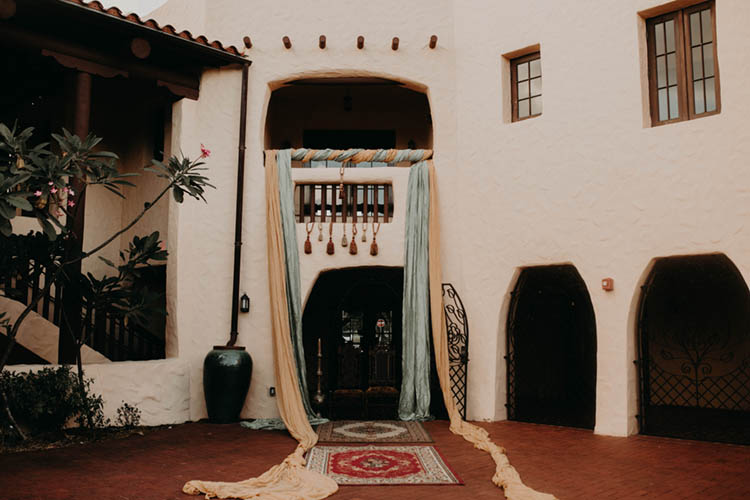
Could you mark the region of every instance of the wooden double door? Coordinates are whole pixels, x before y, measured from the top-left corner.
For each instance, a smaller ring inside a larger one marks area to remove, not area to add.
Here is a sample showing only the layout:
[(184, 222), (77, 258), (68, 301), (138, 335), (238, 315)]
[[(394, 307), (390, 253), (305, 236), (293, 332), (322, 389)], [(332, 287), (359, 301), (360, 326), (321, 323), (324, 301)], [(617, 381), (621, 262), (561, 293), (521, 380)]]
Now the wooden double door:
[[(330, 271), (322, 274), (316, 283), (303, 315), (303, 326), (309, 391), (312, 402), (324, 397), (322, 403), (313, 404), (322, 415), (337, 419), (396, 419), (401, 380), (402, 310), (403, 268), (372, 267)], [(318, 375), (318, 342), (320, 342), (321, 369)]]

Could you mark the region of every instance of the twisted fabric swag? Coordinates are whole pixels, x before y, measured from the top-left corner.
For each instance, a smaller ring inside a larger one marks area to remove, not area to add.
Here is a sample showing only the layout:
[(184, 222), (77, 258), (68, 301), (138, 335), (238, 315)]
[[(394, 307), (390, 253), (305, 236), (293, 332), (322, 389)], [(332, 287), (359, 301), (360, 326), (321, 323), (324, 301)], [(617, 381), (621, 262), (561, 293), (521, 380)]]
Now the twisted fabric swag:
[(278, 500), (316, 500), (328, 497), (337, 491), (338, 485), (327, 476), (305, 469), (304, 453), (315, 445), (317, 437), (310, 424), (312, 414), (306, 389), (300, 314), (299, 254), (294, 229), (292, 201), (291, 160), (333, 159), (340, 161), (420, 161), (410, 169), (406, 230), (404, 308), (404, 362), (405, 366), (399, 412), (401, 419), (424, 419), (429, 415), (429, 314), (431, 318), (432, 334), (436, 365), (443, 397), (450, 419), (450, 429), (492, 456), (497, 466), (492, 480), (510, 500), (553, 500), (553, 496), (535, 491), (524, 484), (502, 448), (493, 443), (485, 430), (463, 421), (457, 409), (450, 390), (448, 349), (441, 289), (440, 239), (435, 169), (432, 161), (423, 161), (431, 156), (432, 151), (359, 150), (303, 150), (268, 151), (266, 155), (266, 192), (268, 261), (275, 377), (278, 390), (278, 406), (284, 426), (299, 443), (292, 455), (260, 476), (235, 483), (226, 482), (188, 481), (182, 491), (191, 494), (205, 494), (207, 498), (230, 498)]

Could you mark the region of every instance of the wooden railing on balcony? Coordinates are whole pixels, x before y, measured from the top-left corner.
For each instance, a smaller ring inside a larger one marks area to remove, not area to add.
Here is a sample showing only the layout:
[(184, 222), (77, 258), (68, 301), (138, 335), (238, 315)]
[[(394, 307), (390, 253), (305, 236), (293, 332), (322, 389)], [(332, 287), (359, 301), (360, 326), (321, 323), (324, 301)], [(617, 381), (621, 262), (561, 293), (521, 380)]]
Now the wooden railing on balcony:
[(353, 222), (364, 223), (388, 223), (392, 221), (394, 208), (392, 184), (360, 184), (344, 183), (343, 188), (343, 197), (339, 183), (316, 184), (312, 183), (300, 183), (295, 186), (295, 212), (296, 220), (300, 223), (318, 222), (349, 223)]
[[(82, 307), (82, 325), (85, 344), (113, 361), (163, 359), (165, 355), (165, 340), (136, 325), (126, 325), (124, 319), (97, 309), (91, 304), (84, 303)], [(35, 293), (42, 293), (45, 286), (46, 274), (33, 261), (29, 261), (29, 273), (25, 276), (33, 276), (33, 280), (25, 280), (17, 276), (7, 275), (0, 277), (0, 289), (5, 296), (27, 305), (32, 301)], [(37, 304), (35, 312), (59, 327), (63, 316), (62, 297), (65, 288), (55, 282)]]

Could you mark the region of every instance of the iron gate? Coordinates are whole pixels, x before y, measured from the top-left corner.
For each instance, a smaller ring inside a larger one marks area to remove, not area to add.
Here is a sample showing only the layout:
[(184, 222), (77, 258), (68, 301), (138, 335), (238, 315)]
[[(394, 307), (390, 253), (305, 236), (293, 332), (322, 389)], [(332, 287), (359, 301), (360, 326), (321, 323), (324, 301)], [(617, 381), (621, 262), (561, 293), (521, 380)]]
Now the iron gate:
[(466, 418), (467, 377), (469, 328), (465, 310), (459, 295), (451, 283), (443, 283), (442, 289), (447, 331), (451, 389), (457, 407), (463, 419)]
[(640, 411), (638, 416), (641, 433), (648, 434), (702, 440), (750, 444), (750, 342), (747, 335), (729, 327), (707, 329), (695, 324), (680, 325), (672, 329), (653, 327), (649, 315), (658, 315), (659, 311), (649, 311), (648, 299), (653, 287), (656, 273), (652, 272), (642, 290), (639, 312), (639, 359), (635, 361), (639, 369), (640, 391)]

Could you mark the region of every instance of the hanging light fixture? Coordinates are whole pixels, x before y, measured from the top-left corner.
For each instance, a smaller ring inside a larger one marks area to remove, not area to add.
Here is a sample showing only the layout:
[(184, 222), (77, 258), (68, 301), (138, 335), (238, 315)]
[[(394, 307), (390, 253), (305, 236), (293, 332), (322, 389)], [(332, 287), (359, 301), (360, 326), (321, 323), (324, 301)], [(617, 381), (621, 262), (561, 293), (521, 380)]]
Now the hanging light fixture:
[(248, 313), (250, 309), (250, 299), (246, 293), (243, 293), (243, 294), (240, 299), (240, 311), (243, 313)]

